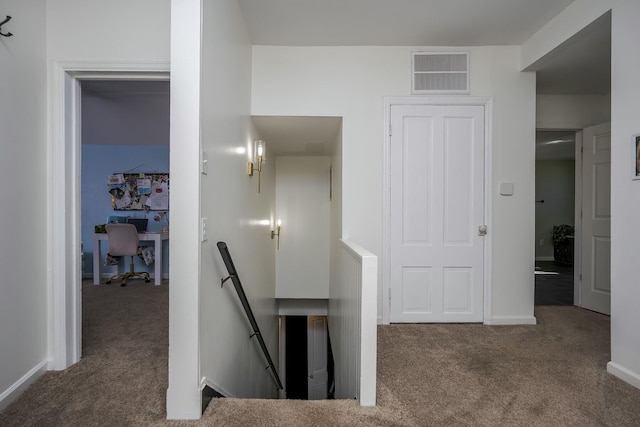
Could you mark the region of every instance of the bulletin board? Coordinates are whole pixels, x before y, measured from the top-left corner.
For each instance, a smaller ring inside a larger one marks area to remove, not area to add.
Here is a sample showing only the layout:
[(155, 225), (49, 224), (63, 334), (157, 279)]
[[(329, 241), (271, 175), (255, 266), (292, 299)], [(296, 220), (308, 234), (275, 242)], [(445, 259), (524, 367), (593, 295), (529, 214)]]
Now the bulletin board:
[(107, 177), (107, 185), (110, 196), (113, 209), (117, 211), (165, 211), (169, 209), (169, 173), (113, 173)]

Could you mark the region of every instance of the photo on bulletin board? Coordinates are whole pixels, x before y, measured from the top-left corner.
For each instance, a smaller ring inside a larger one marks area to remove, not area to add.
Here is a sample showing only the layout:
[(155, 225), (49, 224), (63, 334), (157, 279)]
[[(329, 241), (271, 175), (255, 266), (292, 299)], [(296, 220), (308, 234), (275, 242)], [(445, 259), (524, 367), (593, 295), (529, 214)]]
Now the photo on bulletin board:
[(169, 173), (118, 173), (107, 176), (107, 183), (108, 191), (111, 197), (111, 203), (114, 210), (119, 211), (124, 211), (169, 210)]

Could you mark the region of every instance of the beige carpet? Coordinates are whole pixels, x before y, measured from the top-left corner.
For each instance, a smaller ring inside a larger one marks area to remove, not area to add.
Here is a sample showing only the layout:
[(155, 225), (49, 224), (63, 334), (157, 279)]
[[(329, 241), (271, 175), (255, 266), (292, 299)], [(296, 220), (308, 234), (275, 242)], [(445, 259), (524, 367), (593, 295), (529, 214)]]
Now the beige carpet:
[(165, 395), (167, 384), (167, 327), (168, 287), (134, 282), (129, 287), (83, 285), (84, 355), (82, 361), (64, 372), (48, 372), (0, 415), (0, 426), (379, 426), (640, 426), (640, 391), (608, 374), (605, 369), (609, 356), (609, 317), (571, 307), (540, 307), (535, 311), (539, 324), (534, 326), (494, 327), (478, 325), (395, 325), (378, 327), (378, 407), (361, 409), (355, 401), (306, 401), (214, 399), (199, 421), (165, 421)]

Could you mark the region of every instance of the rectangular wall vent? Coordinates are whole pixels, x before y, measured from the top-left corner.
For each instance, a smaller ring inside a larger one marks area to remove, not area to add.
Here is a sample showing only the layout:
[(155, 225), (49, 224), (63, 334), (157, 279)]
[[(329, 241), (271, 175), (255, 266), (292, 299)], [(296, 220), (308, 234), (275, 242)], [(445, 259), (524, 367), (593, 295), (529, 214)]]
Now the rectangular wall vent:
[(467, 94), (470, 92), (469, 87), (469, 52), (424, 52), (412, 52), (412, 94)]

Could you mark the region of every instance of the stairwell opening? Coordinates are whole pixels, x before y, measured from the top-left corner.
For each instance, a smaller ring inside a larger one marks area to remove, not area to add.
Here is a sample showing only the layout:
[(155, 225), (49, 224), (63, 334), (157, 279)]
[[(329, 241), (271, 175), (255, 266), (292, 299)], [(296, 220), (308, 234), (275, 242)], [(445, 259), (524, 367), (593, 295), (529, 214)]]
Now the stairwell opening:
[(333, 399), (335, 391), (334, 364), (326, 316), (299, 316), (290, 315), (281, 317), (283, 350), (281, 356), (281, 370), (284, 375), (284, 398), (289, 399), (310, 400)]

